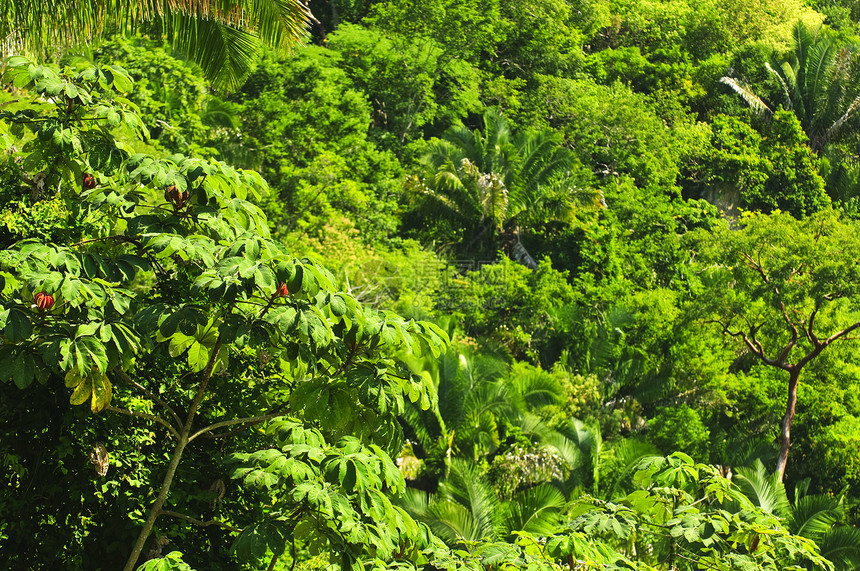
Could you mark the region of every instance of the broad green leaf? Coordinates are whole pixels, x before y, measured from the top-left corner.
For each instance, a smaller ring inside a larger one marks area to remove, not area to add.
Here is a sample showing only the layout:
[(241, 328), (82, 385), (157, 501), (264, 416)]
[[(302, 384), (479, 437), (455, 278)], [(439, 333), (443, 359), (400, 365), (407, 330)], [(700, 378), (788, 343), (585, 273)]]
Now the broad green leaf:
[(211, 353), (210, 349), (197, 341), (195, 339), (188, 348), (188, 363), (193, 372), (198, 372), (203, 371), (208, 363)]
[(4, 334), (10, 343), (18, 343), (29, 338), (32, 335), (33, 327), (27, 314), (17, 308), (11, 308), (6, 319), (6, 323), (4, 329)]
[(35, 364), (33, 354), (25, 353), (17, 356), (12, 363), (12, 367), (11, 371), (13, 380), (19, 389), (24, 389), (32, 383), (35, 375)]

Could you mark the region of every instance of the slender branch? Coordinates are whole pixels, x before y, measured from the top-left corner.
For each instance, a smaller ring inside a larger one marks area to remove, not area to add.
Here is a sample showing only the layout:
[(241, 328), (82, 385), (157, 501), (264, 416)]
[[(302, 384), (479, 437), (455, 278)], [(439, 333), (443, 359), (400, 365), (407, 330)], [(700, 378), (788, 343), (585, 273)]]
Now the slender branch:
[(708, 322), (717, 323), (723, 327), (723, 334), (733, 337), (740, 337), (750, 351), (765, 363), (771, 366), (787, 370), (787, 366), (781, 362), (767, 357), (764, 353), (764, 349), (761, 343), (756, 337), (756, 328), (753, 326), (750, 327), (749, 335), (745, 332), (741, 330), (734, 331), (730, 330), (728, 325), (716, 320), (712, 320)]
[(257, 424), (272, 419), (284, 416), (288, 413), (279, 412), (266, 415), (242, 418), (219, 422), (208, 426), (199, 430), (188, 438), (189, 443), (199, 436), (216, 429), (239, 424)]
[(787, 343), (776, 359), (777, 362), (784, 363), (786, 359), (795, 345), (798, 339), (798, 330), (796, 324), (790, 320), (784, 303), (780, 301), (780, 308), (784, 320), (791, 330), (792, 334), (791, 340)]
[(798, 333), (797, 328), (793, 321), (789, 318), (784, 302), (780, 301), (780, 309), (784, 320), (789, 327), (792, 331), (793, 337), (793, 341), (797, 340)]
[(821, 343), (825, 346), (840, 338), (845, 336), (853, 331), (859, 327), (860, 327), (860, 320), (850, 326), (832, 335)]
[(122, 235), (116, 235), (112, 236), (108, 236), (97, 238), (88, 239), (80, 241), (71, 245), (71, 247), (75, 247), (91, 243), (113, 240), (120, 242), (125, 242), (132, 243), (136, 245), (140, 246), (140, 241), (128, 236)]
[(812, 344), (817, 347), (820, 343), (819, 339), (814, 332), (814, 325), (817, 314), (819, 308), (817, 306), (812, 312), (809, 319), (808, 326), (806, 332), (809, 339)]
[(770, 281), (763, 268), (760, 263), (755, 261), (748, 253), (742, 252), (741, 254), (747, 262), (748, 267), (756, 271), (762, 278), (765, 283), (770, 284)]
[(111, 405), (105, 406), (105, 410), (129, 416), (142, 418), (154, 421), (166, 427), (171, 434), (171, 435), (175, 440), (179, 440), (180, 438), (179, 434), (173, 426), (163, 419), (157, 416), (145, 413), (132, 411), (111, 406)]
[(799, 275), (801, 272), (805, 264), (801, 263), (797, 268), (793, 268), (790, 274), (786, 280), (784, 281), (789, 282), (790, 282), (795, 275)]
[(240, 532), (243, 530), (217, 520), (213, 520), (203, 521), (192, 518), (184, 514), (168, 510), (160, 510), (158, 515), (164, 515), (184, 520), (202, 527), (206, 527), (215, 525), (233, 532)]
[(292, 561), (291, 562), (290, 571), (294, 571), (297, 563), (296, 551), (295, 534), (291, 532), (290, 536), (291, 538), (291, 557)]
[(117, 369), (117, 374), (125, 381), (144, 393), (167, 410), (172, 416), (178, 426), (182, 426), (182, 421), (173, 408), (149, 389), (135, 381), (120, 369)]
[[(32, 120), (17, 120), (11, 121), (17, 124), (32, 124), (45, 123), (48, 119), (34, 119)], [(99, 121), (105, 119), (101, 117), (84, 117), (82, 118), (74, 119), (80, 122), (87, 121)], [(72, 121), (68, 121), (67, 124)]]
[(756, 336), (758, 328), (756, 327), (750, 327), (750, 337), (752, 342), (754, 343), (758, 350), (758, 354), (762, 360), (769, 364), (773, 364), (773, 366), (779, 366), (779, 363), (765, 356), (765, 351), (763, 346), (759, 339)]

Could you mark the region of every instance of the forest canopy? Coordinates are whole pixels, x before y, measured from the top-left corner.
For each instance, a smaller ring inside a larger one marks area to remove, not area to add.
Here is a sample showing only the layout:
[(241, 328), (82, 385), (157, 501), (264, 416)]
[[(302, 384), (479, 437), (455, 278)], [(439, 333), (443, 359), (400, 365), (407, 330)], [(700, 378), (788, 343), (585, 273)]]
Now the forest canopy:
[(13, 1), (0, 9), (2, 85), (0, 92), (0, 447), (0, 562), (10, 569), (258, 570), (714, 570), (854, 569), (860, 566), (860, 360), (860, 162), (860, 14), (851, 3), (802, 1), (482, 0), (149, 3), (125, 8), (110, 3)]

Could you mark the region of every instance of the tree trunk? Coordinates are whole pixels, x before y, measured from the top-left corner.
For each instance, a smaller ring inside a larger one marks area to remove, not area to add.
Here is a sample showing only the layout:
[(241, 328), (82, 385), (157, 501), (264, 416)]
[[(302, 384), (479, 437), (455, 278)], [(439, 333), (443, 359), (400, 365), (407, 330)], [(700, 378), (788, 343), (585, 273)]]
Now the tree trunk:
[[(202, 373), (201, 383), (190, 406), (188, 414), (172, 456), (158, 496), (150, 510), (146, 521), (134, 545), (123, 571), (133, 571), (147, 539), (155, 523), (167, 498), (171, 485), (185, 448), (189, 442), (194, 420), (205, 393), (210, 380), (222, 346), (222, 336), (219, 336), (213, 349), (206, 367)], [(233, 306), (232, 304), (226, 313), (228, 315), (232, 312)]]
[(147, 539), (157, 519), (166, 500), (177, 468), (180, 462), (183, 452), (188, 440), (188, 433), (183, 433), (182, 438), (175, 448), (158, 496), (156, 500), (150, 509), (146, 522), (140, 533), (127, 562), (124, 571), (133, 571)]
[(780, 449), (776, 467), (776, 471), (779, 481), (783, 481), (790, 444), (790, 431), (794, 416), (797, 396), (797, 389), (800, 372), (800, 368), (793, 368), (789, 370), (790, 374), (788, 389), (788, 396), (785, 414), (781, 423), (780, 432)]

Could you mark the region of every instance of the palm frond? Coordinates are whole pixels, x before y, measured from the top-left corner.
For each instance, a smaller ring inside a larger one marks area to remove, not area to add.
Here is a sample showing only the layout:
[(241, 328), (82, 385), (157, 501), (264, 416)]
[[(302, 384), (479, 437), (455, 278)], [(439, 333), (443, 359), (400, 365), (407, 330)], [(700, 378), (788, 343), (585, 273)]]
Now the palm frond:
[(289, 49), (295, 45), (307, 40), (309, 16), (308, 7), (296, 0), (246, 0), (244, 12), (248, 15), (247, 21), (251, 30), (255, 32), (265, 44), (282, 49)]
[(844, 126), (855, 112), (860, 108), (860, 96), (857, 96), (848, 107), (842, 116), (839, 117), (825, 132), (822, 144), (832, 140), (837, 137)]
[(833, 563), (837, 571), (852, 571), (860, 568), (860, 529), (845, 526), (833, 529), (816, 541), (820, 550), (821, 555)]
[(541, 444), (557, 452), (559, 456), (563, 459), (571, 471), (575, 471), (584, 466), (588, 466), (589, 449), (584, 450), (577, 445), (577, 443), (567, 437), (563, 434), (557, 431), (553, 431), (545, 434), (541, 440)]
[(625, 439), (604, 452), (600, 460), (602, 464), (608, 464), (607, 477), (600, 480), (604, 483), (601, 492), (603, 497), (611, 498), (617, 494), (616, 490), (620, 490), (629, 485), (628, 480), (637, 465), (646, 458), (660, 455), (653, 444), (633, 439)]
[(516, 146), (518, 150), (519, 166), (517, 174), (518, 180), (526, 191), (540, 185), (545, 185), (552, 181), (565, 175), (574, 160), (573, 152), (561, 146), (564, 138), (556, 132), (545, 130), (539, 131), (528, 131), (524, 134), (516, 138)]
[(239, 88), (255, 62), (261, 47), (259, 39), (249, 32), (228, 25), (216, 20), (199, 19), (185, 14), (175, 14), (168, 30), (169, 37), (173, 45), (201, 67), (204, 73), (216, 88), (231, 91)]
[(476, 183), (477, 190), (482, 211), (482, 219), (492, 219), (496, 229), (501, 229), (507, 217), (509, 203), (508, 196), (508, 190), (504, 182), (498, 174), (492, 172), (484, 174), (480, 174), (477, 178)]
[(0, 5), (0, 38), (13, 37), (14, 42), (32, 53), (85, 46), (107, 34), (141, 31), (145, 25), (170, 41), (175, 47), (201, 66), (207, 77), (217, 88), (234, 89), (242, 84), (259, 49), (260, 40), (282, 50), (302, 41), (307, 37), (308, 11), (299, 0), (245, 0), (241, 2), (227, 2), (207, 0), (149, 0), (141, 2), (121, 2), (117, 0), (57, 0), (53, 2), (42, 0), (21, 0)]
[(761, 116), (766, 117), (770, 117), (773, 113), (771, 109), (765, 104), (763, 100), (754, 93), (751, 88), (730, 77), (721, 77), (720, 82), (730, 86), (735, 92), (739, 94), (750, 107), (755, 112)]
[(511, 249), (510, 254), (513, 259), (520, 264), (523, 265), (532, 270), (536, 270), (539, 266), (538, 262), (534, 259), (519, 239), (518, 237)]
[(803, 98), (804, 92), (802, 81), (805, 75), (802, 70), (798, 69), (789, 62), (783, 62), (777, 66), (781, 71), (781, 73), (775, 70), (769, 63), (765, 63), (766, 68), (779, 82), (783, 90), (784, 98), (784, 108), (788, 110), (792, 110), (801, 118), (804, 116), (806, 105)]
[(439, 436), (435, 426), (431, 426), (428, 417), (427, 411), (423, 411), (413, 403), (410, 402), (405, 404), (404, 409), (401, 415), (402, 422), (406, 424), (420, 445), (426, 450), (431, 448), (434, 442)]
[(552, 535), (558, 528), (560, 511), (566, 504), (566, 499), (560, 491), (551, 485), (546, 483), (518, 492), (508, 504), (507, 516), (503, 523), (504, 531), (508, 533), (516, 531), (525, 531), (537, 535)]
[[(603, 442), (598, 426), (590, 427), (578, 419), (572, 418), (559, 427), (558, 431), (570, 441), (575, 444), (581, 455), (583, 461), (570, 463), (571, 471), (571, 479), (578, 479), (583, 482), (591, 478), (595, 495), (599, 490), (601, 461), (603, 457)], [(577, 477), (576, 469), (586, 464), (590, 471), (585, 477)]]
[(822, 112), (827, 106), (827, 90), (834, 57), (832, 41), (823, 38), (810, 47), (806, 58), (805, 81), (804, 88), (806, 92), (803, 98), (808, 108), (804, 109), (805, 117), (801, 117), (802, 123), (804, 118), (809, 127), (819, 130), (818, 124), (822, 117)]
[[(62, 46), (73, 45), (85, 45), (102, 30), (105, 13), (105, 4), (96, 0), (91, 0), (74, 3), (68, 0), (47, 1), (43, 0), (20, 0), (0, 3), (0, 38), (8, 38), (8, 48), (20, 50), (29, 55), (44, 57), (44, 53), (52, 53)], [(11, 55), (11, 52), (4, 52), (0, 56)]]
[(815, 539), (826, 533), (837, 523), (841, 520), (844, 514), (844, 509), (840, 501), (832, 496), (824, 495), (809, 495), (796, 499), (793, 508), (789, 517), (787, 526), (790, 531), (798, 535)]
[(586, 425), (583, 421), (573, 418), (560, 427), (559, 431), (576, 444), (579, 449), (588, 454), (592, 454), (599, 445), (600, 437), (599, 429)]
[(431, 502), (431, 496), (425, 491), (412, 488), (407, 488), (402, 494), (394, 499), (394, 503), (402, 508), (415, 518), (422, 519), (426, 517), (428, 513), (428, 509)]
[(483, 140), (484, 146), (480, 167), (483, 172), (505, 173), (509, 171), (510, 159), (513, 149), (511, 142), (512, 133), (510, 123), (498, 107), (491, 107), (486, 109), (483, 116), (484, 124)]
[(730, 438), (726, 447), (725, 457), (721, 460), (726, 465), (734, 467), (750, 467), (754, 466), (757, 460), (765, 462), (769, 465), (772, 460), (775, 464), (777, 452), (772, 439), (760, 437), (751, 437), (747, 434), (735, 434)]
[[(503, 516), (499, 501), (485, 476), (481, 474), (474, 462), (456, 458), (451, 461), (448, 477), (440, 483), (436, 501), (431, 504), (430, 511), (435, 515), (445, 514), (459, 518), (448, 521), (447, 525), (455, 523), (464, 525), (459, 532), (463, 538), (471, 539), (492, 538), (496, 537), (499, 524)], [(466, 510), (468, 517), (451, 505), (457, 504)], [(440, 511), (436, 509), (437, 504), (444, 506)]]
[(517, 415), (517, 409), (508, 397), (509, 389), (504, 383), (493, 380), (482, 380), (472, 385), (468, 394), (464, 395), (465, 409), (470, 414), (478, 415), (486, 412), (490, 412), (496, 414), (508, 415), (513, 417)]
[(507, 384), (510, 389), (510, 397), (522, 411), (550, 405), (559, 404), (564, 398), (564, 390), (559, 379), (538, 368), (531, 368), (526, 370), (516, 369), (517, 373), (507, 379)]
[(491, 412), (473, 413), (469, 412), (459, 428), (454, 429), (454, 441), (457, 449), (461, 451), (466, 457), (476, 461), (482, 457), (493, 453), (498, 449), (500, 442), (497, 418)]
[(744, 494), (756, 505), (765, 512), (785, 517), (789, 514), (789, 505), (784, 486), (777, 474), (768, 474), (762, 462), (758, 459), (753, 468), (737, 468), (736, 481)]
[(493, 528), (486, 529), (478, 522), (466, 507), (456, 502), (448, 500), (442, 500), (432, 503), (428, 508), (426, 516), (420, 519), (428, 525), (435, 535), (451, 546), (457, 545), (464, 541), (474, 541), (490, 537)]

